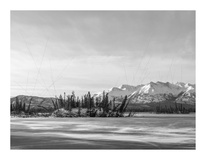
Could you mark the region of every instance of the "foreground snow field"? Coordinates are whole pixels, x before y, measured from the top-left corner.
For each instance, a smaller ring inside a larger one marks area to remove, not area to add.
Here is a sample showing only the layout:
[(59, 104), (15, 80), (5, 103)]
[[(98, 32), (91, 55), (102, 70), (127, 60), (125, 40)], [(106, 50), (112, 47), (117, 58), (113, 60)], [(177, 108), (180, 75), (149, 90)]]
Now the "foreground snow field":
[(173, 115), (166, 115), (158, 117), (153, 115), (145, 114), (138, 117), (128, 118), (11, 118), (11, 149), (195, 149), (195, 114), (177, 116)]

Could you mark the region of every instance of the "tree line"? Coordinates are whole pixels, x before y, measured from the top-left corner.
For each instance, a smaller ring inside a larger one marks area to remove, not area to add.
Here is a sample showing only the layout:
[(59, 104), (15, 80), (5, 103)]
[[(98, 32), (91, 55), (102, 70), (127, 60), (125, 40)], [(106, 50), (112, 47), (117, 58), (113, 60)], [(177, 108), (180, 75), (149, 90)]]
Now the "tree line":
[(194, 108), (183, 106), (183, 104), (178, 104), (175, 102), (174, 106), (170, 105), (162, 105), (159, 103), (154, 107), (139, 107), (136, 105), (132, 107), (129, 104), (132, 97), (125, 96), (121, 102), (120, 102), (114, 98), (111, 100), (109, 100), (108, 93), (103, 92), (102, 97), (97, 97), (91, 96), (91, 93), (89, 92), (83, 96), (81, 98), (75, 95), (74, 90), (71, 95), (67, 95), (64, 92), (63, 97), (61, 94), (59, 97), (51, 98), (51, 100), (53, 107), (43, 106), (44, 100), (34, 106), (31, 105), (32, 101), (32, 96), (29, 100), (28, 104), (20, 100), (16, 96), (15, 102), (11, 103), (11, 113), (17, 115), (23, 113), (30, 115), (35, 114), (40, 112), (51, 113), (46, 115), (51, 115), (54, 111), (58, 111), (62, 109), (68, 112), (68, 118), (73, 116), (78, 117), (120, 117), (126, 116), (125, 112), (128, 112), (127, 116), (133, 116), (137, 112), (151, 112), (159, 114), (161, 113), (170, 114), (186, 114), (191, 112), (195, 112), (195, 106)]
[[(111, 100), (109, 100), (108, 93), (104, 93), (106, 92), (104, 90), (103, 93), (102, 97), (95, 97), (91, 96), (91, 93), (89, 92), (80, 98), (79, 97), (75, 95), (74, 90), (71, 95), (66, 95), (66, 93), (65, 92), (63, 96), (61, 95), (52, 99), (51, 100), (53, 105), (52, 109), (47, 107), (42, 105), (42, 104), (44, 100), (42, 101), (37, 105), (34, 106), (40, 109), (51, 113), (57, 110), (63, 109), (67, 111), (71, 116), (73, 113), (72, 111), (77, 109), (77, 111), (76, 116), (80, 117), (84, 116), (93, 117), (123, 117), (129, 103), (130, 99), (127, 95), (124, 97), (122, 102), (120, 103), (116, 103), (115, 97)], [(21, 101), (16, 96), (15, 103), (11, 103), (11, 113), (19, 114), (23, 112), (29, 115), (30, 114), (34, 114), (39, 111), (33, 107), (31, 107), (32, 97), (29, 101), (29, 104), (27, 105)], [(84, 111), (86, 108), (86, 113), (81, 112), (84, 108)], [(130, 116), (133, 114), (129, 114)]]

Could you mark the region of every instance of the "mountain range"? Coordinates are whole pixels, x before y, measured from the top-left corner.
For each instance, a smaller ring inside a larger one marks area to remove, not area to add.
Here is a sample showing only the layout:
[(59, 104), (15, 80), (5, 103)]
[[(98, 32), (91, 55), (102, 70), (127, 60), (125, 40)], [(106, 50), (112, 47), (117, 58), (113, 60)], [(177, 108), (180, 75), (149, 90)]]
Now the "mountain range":
[[(108, 96), (109, 100), (113, 100), (115, 97), (115, 103), (121, 103), (124, 97), (127, 95), (130, 101), (129, 102), (130, 105), (136, 108), (139, 107), (144, 107), (142, 108), (156, 106), (158, 102), (162, 104), (160, 105), (170, 105), (174, 106), (175, 101), (177, 103), (185, 104), (184, 106), (196, 107), (195, 106), (196, 99), (195, 84), (185, 83), (181, 82), (173, 83), (165, 82), (161, 82), (157, 81), (159, 82), (152, 82), (135, 86), (125, 84), (118, 87), (114, 87), (104, 92), (109, 93), (108, 94)], [(32, 97), (31, 106), (31, 107), (35, 107), (39, 105), (40, 104), (45, 107), (48, 108), (52, 108), (53, 106), (52, 99), (55, 100), (54, 96), (50, 98), (46, 97), (29, 96), (25, 95), (18, 95), (20, 96), (12, 97), (11, 100), (11, 104), (15, 103), (16, 99), (16, 97), (28, 106), (29, 102)], [(93, 95), (94, 98), (102, 97), (103, 96), (103, 92), (100, 92)]]
[[(186, 104), (195, 105), (195, 99), (196, 95), (195, 88), (195, 84), (186, 83), (180, 82), (175, 83), (165, 82), (161, 82), (157, 81), (159, 82), (152, 82), (135, 86), (125, 84), (120, 86), (121, 87), (114, 87), (105, 92), (108, 93), (108, 96), (111, 101), (114, 98), (118, 100), (120, 100), (127, 95), (130, 99), (130, 103), (136, 104), (140, 104), (157, 103), (169, 101), (172, 102), (182, 103)], [(102, 93), (98, 93), (93, 95), (95, 96), (93, 97), (100, 97), (104, 94)]]

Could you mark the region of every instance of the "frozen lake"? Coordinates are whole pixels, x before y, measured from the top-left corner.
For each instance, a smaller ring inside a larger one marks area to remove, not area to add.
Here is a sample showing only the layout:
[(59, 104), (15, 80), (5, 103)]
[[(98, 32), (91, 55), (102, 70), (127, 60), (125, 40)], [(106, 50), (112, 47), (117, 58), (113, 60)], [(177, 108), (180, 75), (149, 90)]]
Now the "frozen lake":
[(195, 114), (183, 115), (154, 115), (144, 114), (136, 117), (128, 118), (11, 118), (11, 149), (195, 149)]

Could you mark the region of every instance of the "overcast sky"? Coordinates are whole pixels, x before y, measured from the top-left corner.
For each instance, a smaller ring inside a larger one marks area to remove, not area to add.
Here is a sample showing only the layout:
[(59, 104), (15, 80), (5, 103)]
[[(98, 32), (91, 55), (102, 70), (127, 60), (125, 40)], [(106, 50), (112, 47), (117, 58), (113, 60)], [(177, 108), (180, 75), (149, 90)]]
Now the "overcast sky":
[(135, 85), (159, 81), (176, 83), (177, 82), (195, 83), (195, 11), (11, 11), (11, 96), (22, 94), (41, 96), (54, 96), (64, 92), (69, 93), (73, 90), (79, 95), (83, 94), (90, 90), (93, 93), (109, 89), (109, 88), (123, 84)]

